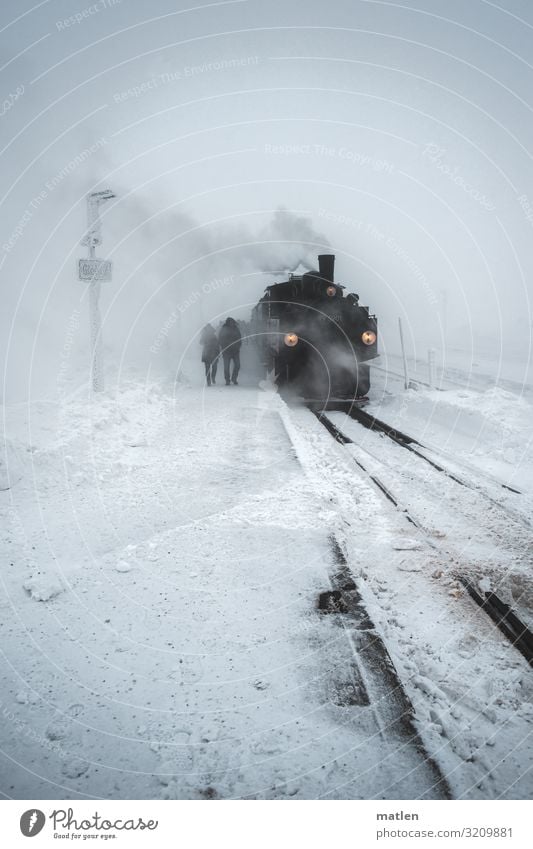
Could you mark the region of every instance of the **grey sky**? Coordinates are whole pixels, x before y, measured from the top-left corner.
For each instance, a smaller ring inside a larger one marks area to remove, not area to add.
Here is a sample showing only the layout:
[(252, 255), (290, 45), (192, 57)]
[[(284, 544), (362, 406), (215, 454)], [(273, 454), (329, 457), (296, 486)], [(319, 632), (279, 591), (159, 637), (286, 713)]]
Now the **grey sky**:
[[(529, 348), (533, 210), (532, 150), (533, 14), (528, 2), (360, 2), (240, 2), (201, 4), (135, 0), (26, 3), (2, 3), (2, 86), (1, 149), (3, 337), (9, 339), (7, 362), (8, 386), (26, 379), (32, 363), (33, 393), (57, 370), (70, 316), (86, 309), (75, 275), (87, 190), (109, 184), (118, 194), (117, 204), (106, 211), (103, 255), (113, 256), (115, 277), (103, 294), (107, 344), (126, 362), (150, 361), (150, 345), (174, 307), (215, 277), (231, 281), (210, 289), (178, 324), (183, 343), (205, 319), (257, 299), (267, 278), (256, 273), (271, 267), (268, 253), (253, 243), (271, 238), (276, 262), (291, 262), (298, 239), (315, 232), (319, 249), (323, 234), (337, 255), (338, 276), (379, 314), (384, 344), (395, 348), (397, 315), (404, 317), (412, 350), (424, 349), (428, 342), (501, 346), (526, 360)], [(81, 354), (87, 341), (82, 317), (72, 350)], [(286, 207), (287, 232), (272, 220), (278, 207)], [(296, 219), (304, 213), (310, 221), (307, 232)]]

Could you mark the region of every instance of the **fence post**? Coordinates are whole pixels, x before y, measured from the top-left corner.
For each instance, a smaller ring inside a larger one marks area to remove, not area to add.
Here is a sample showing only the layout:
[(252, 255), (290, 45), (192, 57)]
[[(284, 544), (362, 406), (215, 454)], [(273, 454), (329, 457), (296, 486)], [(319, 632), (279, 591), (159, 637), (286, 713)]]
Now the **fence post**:
[(428, 361), (429, 383), (430, 388), (434, 389), (436, 385), (436, 350), (433, 348), (428, 348)]
[(404, 372), (404, 388), (407, 390), (409, 387), (409, 382), (407, 362), (404, 343), (403, 332), (401, 319), (399, 316), (398, 320), (401, 345), (403, 362)]

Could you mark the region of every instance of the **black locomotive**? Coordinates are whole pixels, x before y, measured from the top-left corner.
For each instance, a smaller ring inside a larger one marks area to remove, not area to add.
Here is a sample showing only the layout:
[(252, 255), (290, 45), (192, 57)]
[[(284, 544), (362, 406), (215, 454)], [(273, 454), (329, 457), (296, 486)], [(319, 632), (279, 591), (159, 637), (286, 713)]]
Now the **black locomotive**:
[(310, 271), (300, 276), (290, 275), (287, 281), (268, 286), (263, 297), (252, 311), (252, 330), (258, 345), (262, 364), (280, 386), (288, 386), (307, 400), (316, 401), (331, 406), (338, 402), (360, 399), (367, 395), (370, 385), (368, 361), (378, 356), (377, 343), (377, 320), (365, 306), (359, 305), (358, 294), (344, 294), (344, 287), (334, 282), (334, 255), (319, 255), (319, 271)]

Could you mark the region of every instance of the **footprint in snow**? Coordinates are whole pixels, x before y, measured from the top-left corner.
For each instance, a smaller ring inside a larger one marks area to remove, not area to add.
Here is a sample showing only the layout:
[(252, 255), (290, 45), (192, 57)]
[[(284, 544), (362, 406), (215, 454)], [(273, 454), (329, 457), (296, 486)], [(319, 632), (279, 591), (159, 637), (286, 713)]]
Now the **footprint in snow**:
[(184, 730), (176, 733), (172, 741), (172, 746), (166, 745), (167, 751), (167, 756), (160, 764), (158, 770), (155, 774), (158, 781), (162, 786), (167, 786), (174, 780), (189, 774), (192, 772), (194, 765), (194, 753), (193, 748), (190, 742), (191, 736), (190, 731)]
[(70, 758), (64, 761), (62, 765), (62, 773), (66, 776), (73, 779), (80, 777), (88, 771), (89, 764), (86, 762), (74, 757), (75, 758)]
[(200, 656), (186, 656), (181, 658), (178, 665), (174, 667), (170, 673), (171, 677), (183, 683), (195, 683), (203, 677), (204, 672), (202, 662)]
[(54, 741), (65, 739), (69, 733), (69, 727), (67, 723), (61, 720), (54, 720), (46, 726), (45, 735), (49, 740)]
[(260, 756), (278, 754), (283, 753), (287, 748), (287, 741), (285, 737), (279, 734), (274, 733), (269, 736), (251, 743), (249, 747), (252, 754)]
[(40, 577), (28, 579), (23, 585), (24, 590), (28, 593), (31, 598), (37, 601), (46, 602), (54, 598), (64, 591), (64, 587), (55, 578)]

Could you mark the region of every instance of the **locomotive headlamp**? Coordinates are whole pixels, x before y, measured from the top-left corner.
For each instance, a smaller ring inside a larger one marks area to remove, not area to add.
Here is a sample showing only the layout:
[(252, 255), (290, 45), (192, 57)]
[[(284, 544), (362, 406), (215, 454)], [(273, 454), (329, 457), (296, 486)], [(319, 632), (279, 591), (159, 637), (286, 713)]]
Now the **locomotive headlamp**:
[(361, 337), (362, 341), (365, 345), (373, 345), (376, 341), (376, 335), (372, 330), (367, 330), (362, 333)]
[(297, 345), (299, 338), (296, 333), (291, 332), (284, 335), (284, 343), (289, 347), (293, 347)]
[(331, 297), (335, 296), (337, 291), (335, 286), (329, 285), (326, 290), (326, 294), (330, 297)]

